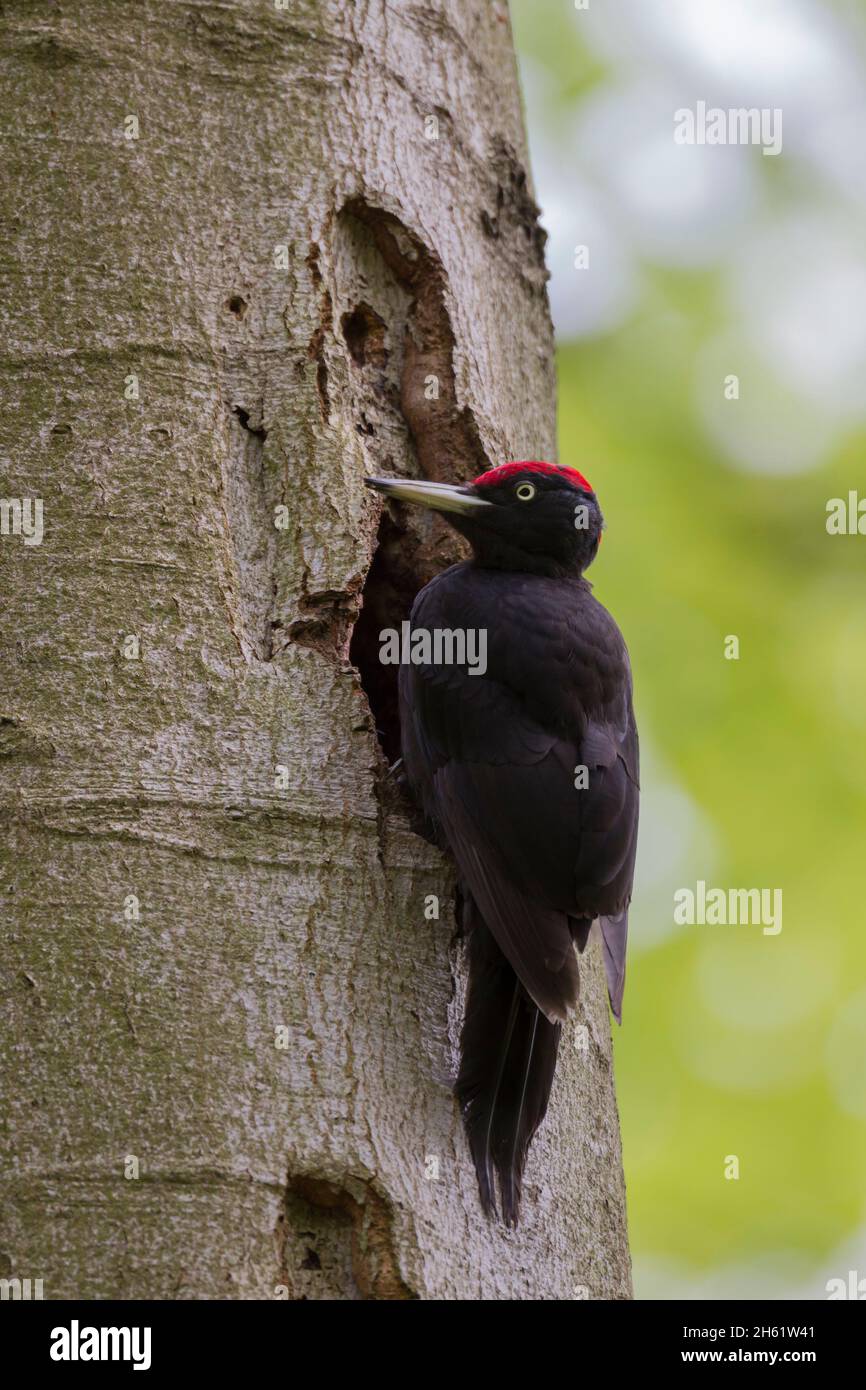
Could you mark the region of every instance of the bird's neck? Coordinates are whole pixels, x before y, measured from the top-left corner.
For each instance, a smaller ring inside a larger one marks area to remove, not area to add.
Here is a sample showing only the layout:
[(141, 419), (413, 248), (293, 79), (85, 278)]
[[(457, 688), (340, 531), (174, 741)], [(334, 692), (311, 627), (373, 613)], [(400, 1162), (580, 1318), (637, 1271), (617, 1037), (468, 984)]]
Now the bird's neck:
[(583, 568), (575, 561), (565, 561), (553, 557), (534, 554), (498, 543), (494, 545), (474, 546), (470, 563), (474, 568), (519, 574), (530, 574), (553, 579), (580, 579), (583, 575)]

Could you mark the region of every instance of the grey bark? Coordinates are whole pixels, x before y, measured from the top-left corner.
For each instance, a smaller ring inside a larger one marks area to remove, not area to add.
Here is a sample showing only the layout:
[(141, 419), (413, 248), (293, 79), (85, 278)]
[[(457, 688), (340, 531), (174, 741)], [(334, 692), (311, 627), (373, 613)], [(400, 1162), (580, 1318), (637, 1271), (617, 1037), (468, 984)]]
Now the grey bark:
[[(523, 1225), (513, 1234), (485, 1221), (451, 1089), (464, 984), (449, 864), (417, 834), (391, 781), (348, 644), (377, 540), (379, 504), (361, 484), (369, 471), (469, 478), (488, 462), (555, 453), (553, 344), (506, 5), (476, 0), (347, 3), (267, 0), (78, 0), (51, 7), (14, 0), (3, 11), (2, 497), (44, 499), (43, 544), (0, 536), (3, 602), (0, 737), (4, 981), (1, 1276), (43, 1278), (45, 1297), (628, 1298), (631, 1290), (608, 1012), (595, 946), (584, 963), (582, 1010), (566, 1032), (550, 1112), (529, 1156)], [(454, 558), (456, 542), (439, 523), (414, 519), (382, 529), (384, 553), (406, 588)]]

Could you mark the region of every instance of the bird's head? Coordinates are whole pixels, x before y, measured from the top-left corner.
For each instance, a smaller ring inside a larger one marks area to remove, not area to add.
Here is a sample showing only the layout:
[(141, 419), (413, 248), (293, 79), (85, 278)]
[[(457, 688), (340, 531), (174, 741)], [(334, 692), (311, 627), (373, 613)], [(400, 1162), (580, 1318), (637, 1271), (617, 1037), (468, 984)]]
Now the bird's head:
[(467, 485), (381, 478), (366, 478), (367, 485), (395, 500), (421, 505), (443, 513), (448, 521), (471, 542), (476, 563), (483, 567), (558, 576), (581, 574), (597, 555), (604, 521), (595, 495), (587, 479), (575, 469), (546, 462), (510, 462), (485, 472)]

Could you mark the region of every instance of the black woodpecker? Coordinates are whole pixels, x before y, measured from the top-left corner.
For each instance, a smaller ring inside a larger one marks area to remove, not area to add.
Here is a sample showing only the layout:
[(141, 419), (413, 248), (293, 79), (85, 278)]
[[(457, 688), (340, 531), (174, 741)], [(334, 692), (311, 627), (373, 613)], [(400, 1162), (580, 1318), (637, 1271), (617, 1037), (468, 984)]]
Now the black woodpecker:
[(496, 1181), (503, 1221), (516, 1226), (527, 1150), (546, 1112), (563, 1021), (578, 1000), (579, 974), (574, 945), (583, 952), (593, 923), (598, 922), (612, 1012), (621, 1021), (627, 930), (638, 828), (639, 758), (628, 650), (615, 621), (593, 595), (584, 573), (598, 552), (604, 522), (593, 488), (577, 469), (540, 462), (512, 462), (489, 470), (467, 485), (368, 477), (367, 484), (389, 498), (438, 510), (472, 544), (472, 558), (439, 574), (417, 596), (410, 615), (412, 631), (486, 633), (486, 668), (410, 661), (401, 666), (399, 687), (402, 754), (409, 787), (455, 861), (470, 968), (456, 1090), (486, 1214), (496, 1213)]

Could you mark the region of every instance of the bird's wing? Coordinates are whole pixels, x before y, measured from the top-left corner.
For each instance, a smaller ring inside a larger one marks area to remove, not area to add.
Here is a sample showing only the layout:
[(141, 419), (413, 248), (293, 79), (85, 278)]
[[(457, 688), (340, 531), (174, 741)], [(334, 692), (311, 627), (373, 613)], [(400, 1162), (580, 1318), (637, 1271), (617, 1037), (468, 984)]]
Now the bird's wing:
[[(429, 585), (413, 610), (413, 626), (457, 626), (457, 609), (465, 627), (481, 616), (488, 626), (488, 670), (471, 676), (463, 666), (412, 665), (401, 670), (401, 725), (407, 772), (427, 811), (444, 833), (468, 890), (528, 993), (550, 1019), (561, 1019), (577, 998), (578, 976), (572, 941), (576, 925), (596, 917), (620, 921), (630, 898), (637, 824), (637, 746), (628, 679), (611, 682), (611, 698), (603, 699), (598, 633), (577, 615), (533, 617), (514, 610), (514, 589), (491, 611), (489, 595), (481, 594), (478, 613), (472, 611), (478, 592), (460, 583)], [(533, 698), (532, 677), (543, 680), (545, 672), (561, 676), (561, 689)], [(618, 973), (624, 949), (621, 927), (610, 926), (611, 952)], [(618, 1011), (621, 992), (615, 972), (610, 996)], [(587, 767), (588, 785), (578, 787), (580, 766)]]

